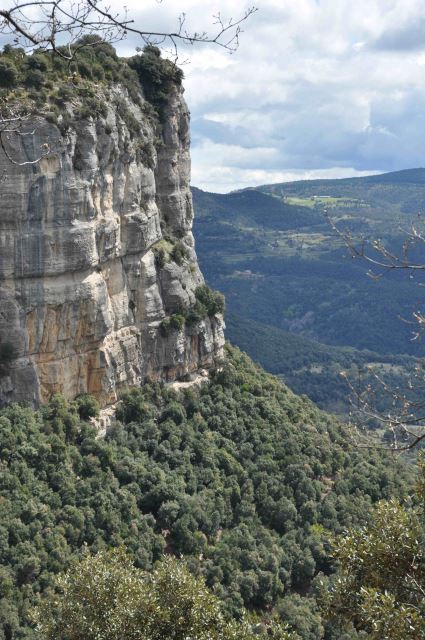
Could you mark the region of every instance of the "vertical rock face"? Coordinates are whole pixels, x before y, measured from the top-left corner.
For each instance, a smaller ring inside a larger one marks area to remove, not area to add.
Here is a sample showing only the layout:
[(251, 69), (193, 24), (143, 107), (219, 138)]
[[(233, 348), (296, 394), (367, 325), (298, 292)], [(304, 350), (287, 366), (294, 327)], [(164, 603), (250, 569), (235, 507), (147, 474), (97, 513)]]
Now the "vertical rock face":
[[(0, 344), (13, 344), (15, 356), (0, 375), (0, 401), (18, 400), (39, 404), (58, 391), (70, 398), (86, 392), (96, 395), (103, 406), (114, 402), (121, 387), (139, 384), (147, 377), (171, 381), (211, 364), (223, 348), (223, 324), (221, 315), (207, 316), (183, 327), (164, 330), (164, 320), (195, 303), (195, 289), (203, 284), (195, 253), (191, 230), (193, 213), (190, 190), (189, 115), (180, 90), (172, 91), (165, 106), (160, 129), (142, 95), (136, 104), (120, 86), (99, 91), (98, 98), (106, 106), (107, 116), (84, 115), (70, 104), (55, 124), (43, 118), (35, 125), (35, 132), (27, 136), (9, 136), (6, 153), (20, 164), (12, 164), (2, 151), (0, 158)], [(54, 152), (34, 164), (21, 164), (37, 155), (49, 139)]]

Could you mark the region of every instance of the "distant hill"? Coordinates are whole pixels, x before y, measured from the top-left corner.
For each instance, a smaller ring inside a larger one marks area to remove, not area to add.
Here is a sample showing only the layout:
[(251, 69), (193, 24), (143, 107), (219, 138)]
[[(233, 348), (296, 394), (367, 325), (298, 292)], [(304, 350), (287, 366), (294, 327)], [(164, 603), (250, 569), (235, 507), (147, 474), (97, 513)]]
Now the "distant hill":
[(373, 184), (414, 184), (416, 185), (425, 184), (425, 168), (415, 168), (372, 175), (368, 176), (331, 179), (318, 179), (293, 181), (282, 183), (275, 183), (271, 185), (264, 185), (254, 188), (262, 191), (272, 187), (286, 187), (290, 185), (298, 185), (315, 187), (316, 186), (329, 185), (333, 186), (340, 185), (342, 186), (351, 184), (355, 185), (358, 184), (362, 185)]
[(338, 209), (341, 204), (346, 208), (356, 210), (360, 207), (365, 218), (381, 219), (385, 220), (399, 218), (401, 214), (416, 214), (422, 211), (424, 205), (425, 189), (425, 169), (418, 168), (388, 173), (354, 178), (307, 180), (260, 186), (258, 190), (264, 193), (286, 199), (294, 196), (302, 199), (319, 196), (317, 204), (328, 207), (330, 203), (320, 200), (320, 196), (327, 198), (352, 200), (351, 204), (347, 206), (343, 203), (339, 203), (332, 200), (330, 204), (332, 208)]
[[(317, 374), (308, 374), (308, 366), (290, 380), (288, 365), (296, 352), (311, 353), (311, 363), (318, 354), (312, 346), (320, 344), (322, 349), (346, 347), (359, 351), (367, 350), (383, 357), (406, 355), (420, 357), (425, 355), (425, 341), (412, 341), (412, 326), (400, 319), (410, 319), (413, 308), (421, 308), (422, 289), (417, 286), (425, 278), (420, 274), (413, 279), (406, 273), (387, 274), (377, 282), (366, 276), (367, 265), (351, 258), (346, 248), (335, 235), (324, 215), (324, 208), (341, 224), (357, 233), (382, 238), (397, 250), (402, 244), (399, 227), (406, 228), (425, 202), (425, 168), (350, 179), (303, 181), (264, 186), (226, 194), (215, 194), (193, 189), (195, 212), (194, 230), (200, 264), (209, 283), (226, 295), (229, 318), (228, 337), (271, 371), (278, 373), (298, 392), (303, 392), (299, 382), (311, 389), (311, 397), (320, 402)], [(359, 364), (358, 353), (345, 353), (343, 360)], [(336, 376), (331, 375), (335, 389), (335, 399), (342, 394)], [(341, 356), (329, 350), (330, 361), (341, 363)], [(297, 337), (297, 342), (288, 340), (291, 335)], [(322, 374), (321, 379), (324, 386), (326, 377)]]
[(219, 194), (204, 192), (196, 188), (192, 188), (192, 193), (198, 216), (219, 215), (220, 221), (233, 225), (238, 224), (263, 226), (269, 229), (293, 229), (305, 226), (319, 226), (324, 224), (323, 216), (318, 212), (304, 206), (297, 206), (291, 205), (260, 191), (252, 189), (226, 194)]

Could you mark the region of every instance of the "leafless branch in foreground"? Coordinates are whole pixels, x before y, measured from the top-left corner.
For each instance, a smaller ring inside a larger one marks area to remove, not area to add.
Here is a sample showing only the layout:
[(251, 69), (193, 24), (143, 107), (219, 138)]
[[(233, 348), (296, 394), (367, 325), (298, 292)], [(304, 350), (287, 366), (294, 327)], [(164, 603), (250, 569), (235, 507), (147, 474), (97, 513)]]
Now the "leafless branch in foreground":
[[(378, 441), (375, 445), (398, 452), (408, 451), (418, 446), (425, 438), (425, 365), (419, 361), (414, 372), (406, 376), (405, 384), (392, 388), (384, 377), (371, 368), (367, 369), (374, 383), (363, 386), (357, 381), (356, 385), (344, 371), (340, 374), (346, 379), (349, 390), (351, 407), (350, 421), (355, 430), (358, 446), (370, 446), (371, 439)], [(369, 239), (362, 235), (355, 237), (351, 231), (340, 227), (325, 210), (325, 215), (331, 227), (349, 251), (353, 259), (360, 259), (370, 266), (367, 275), (377, 281), (389, 272), (396, 271), (416, 272), (425, 270), (425, 263), (410, 256), (414, 249), (423, 249), (425, 244), (425, 222), (421, 215), (417, 216), (416, 221), (407, 229), (398, 229), (404, 239), (399, 252), (392, 250), (380, 239)], [(401, 319), (415, 327), (411, 339), (418, 340), (425, 332), (425, 313), (419, 310), (413, 310), (411, 320)], [(367, 425), (371, 422), (381, 428), (390, 439), (390, 444), (382, 444), (382, 436), (374, 436)], [(376, 407), (385, 403), (386, 408), (383, 412)]]
[(129, 16), (126, 8), (118, 12), (114, 10), (110, 4), (103, 4), (98, 0), (12, 0), (8, 9), (0, 9), (0, 33), (11, 38), (14, 44), (29, 49), (51, 50), (69, 61), (76, 55), (79, 47), (72, 47), (83, 35), (97, 35), (107, 42), (112, 43), (122, 40), (129, 34), (139, 35), (142, 45), (153, 45), (168, 48), (177, 53), (179, 43), (192, 45), (197, 43), (214, 44), (230, 52), (237, 51), (243, 23), (258, 10), (252, 5), (240, 17), (227, 19), (219, 13), (212, 17), (212, 32), (200, 31), (190, 31), (186, 26), (186, 14), (181, 14), (177, 20), (176, 29), (172, 31), (148, 31), (139, 26)]
[(13, 165), (17, 165), (21, 166), (37, 164), (40, 160), (50, 155), (54, 150), (49, 139), (42, 143), (34, 158), (29, 158), (24, 161), (15, 158), (11, 149), (17, 141), (23, 141), (25, 138), (34, 136), (38, 128), (43, 123), (43, 119), (40, 115), (38, 117), (16, 104), (0, 104), (0, 147), (9, 162)]

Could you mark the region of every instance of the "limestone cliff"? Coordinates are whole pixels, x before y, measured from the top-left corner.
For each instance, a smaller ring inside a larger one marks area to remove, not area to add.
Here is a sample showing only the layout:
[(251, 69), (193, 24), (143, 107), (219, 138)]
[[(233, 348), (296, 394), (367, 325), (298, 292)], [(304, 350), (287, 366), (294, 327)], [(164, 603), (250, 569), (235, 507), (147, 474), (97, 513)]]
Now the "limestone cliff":
[[(58, 391), (71, 398), (85, 392), (94, 394), (104, 406), (114, 402), (123, 386), (139, 384), (147, 377), (171, 381), (207, 366), (222, 352), (223, 326), (221, 314), (208, 315), (182, 324), (180, 312), (194, 306), (196, 288), (204, 283), (197, 262), (191, 230), (193, 213), (190, 190), (189, 115), (179, 87), (171, 91), (164, 106), (160, 126), (140, 87), (136, 101), (120, 84), (96, 89), (96, 99), (102, 105), (101, 114), (82, 109), (84, 101), (70, 100), (55, 118), (42, 118), (27, 125), (35, 130), (26, 137), (11, 135), (6, 141), (7, 152), (18, 164), (11, 164), (2, 151), (0, 160), (0, 344), (10, 343), (15, 349), (14, 358), (0, 378), (0, 401), (19, 400), (39, 404)], [(36, 164), (21, 164), (37, 155), (49, 139), (53, 152)]]

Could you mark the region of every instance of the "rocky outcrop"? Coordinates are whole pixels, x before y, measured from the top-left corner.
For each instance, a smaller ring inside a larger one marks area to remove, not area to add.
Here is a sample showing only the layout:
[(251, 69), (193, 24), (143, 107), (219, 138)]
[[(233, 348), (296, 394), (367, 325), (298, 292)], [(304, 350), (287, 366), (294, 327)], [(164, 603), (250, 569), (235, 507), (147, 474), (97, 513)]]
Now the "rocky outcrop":
[[(9, 135), (5, 150), (18, 164), (12, 164), (4, 153), (0, 153), (0, 343), (13, 345), (15, 354), (0, 377), (0, 401), (28, 401), (34, 404), (46, 401), (56, 391), (70, 398), (86, 392), (94, 394), (104, 406), (115, 402), (121, 387), (140, 384), (146, 377), (171, 381), (210, 365), (223, 348), (223, 324), (221, 315), (207, 316), (181, 328), (163, 331), (163, 320), (195, 303), (195, 289), (204, 282), (196, 258), (191, 230), (193, 213), (190, 190), (189, 115), (180, 90), (171, 91), (160, 126), (141, 93), (137, 100), (130, 99), (126, 90), (118, 85), (111, 89), (98, 89), (97, 98), (103, 105), (103, 115), (86, 114), (79, 103), (68, 103), (60, 115), (30, 124), (35, 131), (27, 136)], [(53, 152), (35, 164), (21, 164), (39, 155), (48, 139)]]

